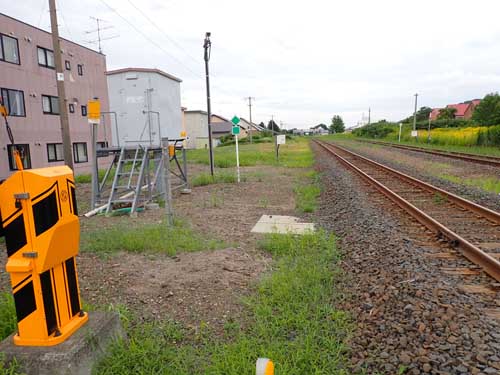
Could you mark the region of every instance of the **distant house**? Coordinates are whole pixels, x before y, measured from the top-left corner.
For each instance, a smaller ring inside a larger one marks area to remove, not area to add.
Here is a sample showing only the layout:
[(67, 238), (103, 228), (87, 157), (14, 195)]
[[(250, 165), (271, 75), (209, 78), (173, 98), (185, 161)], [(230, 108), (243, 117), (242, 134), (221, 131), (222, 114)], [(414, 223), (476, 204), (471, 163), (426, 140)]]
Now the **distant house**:
[(309, 135), (311, 134), (311, 130), (309, 129), (301, 129), (295, 128), (293, 129), (292, 130), (292, 134), (297, 135)]
[(233, 126), (232, 122), (228, 121), (221, 121), (217, 122), (213, 122), (211, 123), (212, 131), (212, 136), (216, 139), (218, 139), (222, 137), (227, 135), (231, 135), (232, 126)]
[[(186, 143), (186, 148), (191, 149), (208, 148), (209, 143), (208, 130), (208, 116), (207, 112), (200, 110), (183, 110), (185, 128), (187, 140)], [(214, 147), (218, 144), (217, 140), (213, 139), (212, 144)]]
[[(466, 101), (462, 103), (456, 104), (450, 104), (445, 107), (448, 108), (454, 108), (456, 111), (454, 117), (456, 119), (470, 119), (474, 111), (477, 106), (482, 101), (479, 99), (473, 99), (475, 100)], [(432, 122), (438, 119), (440, 112), (443, 108), (435, 108), (430, 112), (430, 118)]]
[(329, 130), (327, 129), (325, 125), (321, 124), (315, 126), (310, 128), (310, 130), (311, 134), (318, 135), (327, 135), (329, 134)]
[(430, 113), (430, 120), (433, 121), (437, 120), (441, 110), (441, 108), (434, 108)]
[(471, 102), (474, 107), (474, 109), (480, 104), (481, 100), (482, 99), (475, 99), (471, 101)]
[(252, 133), (252, 134), (256, 134), (260, 132), (266, 130), (259, 125), (252, 122), (251, 124), (248, 120), (242, 117), (240, 119), (240, 124), (239, 124), (242, 129), (242, 132), (244, 129), (245, 133), (246, 136), (251, 129)]
[(474, 108), (474, 106), (470, 103), (460, 103), (458, 104), (450, 104), (445, 107), (448, 108), (452, 108), (456, 109), (456, 111), (454, 115), (455, 119), (469, 119), (473, 116), (472, 115)]
[(219, 115), (215, 114), (211, 114), (211, 123), (222, 122), (230, 122), (230, 120), (223, 117)]

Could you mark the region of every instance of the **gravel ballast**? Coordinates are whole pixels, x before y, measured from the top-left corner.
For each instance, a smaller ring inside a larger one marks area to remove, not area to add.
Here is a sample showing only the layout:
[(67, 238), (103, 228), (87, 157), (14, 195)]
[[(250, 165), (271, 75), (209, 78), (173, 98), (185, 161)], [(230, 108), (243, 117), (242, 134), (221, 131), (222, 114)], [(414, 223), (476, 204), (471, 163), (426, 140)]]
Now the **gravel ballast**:
[[(467, 267), (471, 265), (466, 259), (443, 259), (428, 255), (448, 251), (448, 245), (435, 243), (431, 234), (422, 232), (420, 226), (362, 182), (360, 178), (349, 171), (318, 146), (313, 144), (316, 155), (317, 167), (322, 173), (323, 190), (320, 201), (320, 206), (315, 216), (321, 226), (336, 233), (340, 249), (344, 255), (343, 265), (346, 272), (346, 280), (343, 288), (346, 292), (345, 309), (351, 312), (356, 327), (351, 342), (352, 373), (389, 374), (500, 374), (500, 325), (498, 321), (488, 317), (488, 313), (500, 307), (498, 285), (483, 274), (479, 276), (452, 275), (442, 271), (443, 267)], [(463, 285), (482, 285), (487, 293), (469, 293), (462, 290)]]

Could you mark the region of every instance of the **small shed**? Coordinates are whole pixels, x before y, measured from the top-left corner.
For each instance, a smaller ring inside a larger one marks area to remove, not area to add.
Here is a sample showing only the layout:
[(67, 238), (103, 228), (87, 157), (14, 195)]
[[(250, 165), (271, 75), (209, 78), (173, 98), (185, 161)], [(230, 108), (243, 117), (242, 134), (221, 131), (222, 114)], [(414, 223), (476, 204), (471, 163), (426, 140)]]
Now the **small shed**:
[(138, 68), (125, 68), (106, 72), (107, 78), (111, 111), (116, 113), (117, 121), (117, 126), (112, 126), (112, 132), (113, 146), (135, 146), (139, 145), (158, 146), (161, 142), (161, 138), (177, 139), (181, 138), (182, 126), (182, 115), (180, 93), (180, 85), (182, 81), (178, 78), (158, 69)]

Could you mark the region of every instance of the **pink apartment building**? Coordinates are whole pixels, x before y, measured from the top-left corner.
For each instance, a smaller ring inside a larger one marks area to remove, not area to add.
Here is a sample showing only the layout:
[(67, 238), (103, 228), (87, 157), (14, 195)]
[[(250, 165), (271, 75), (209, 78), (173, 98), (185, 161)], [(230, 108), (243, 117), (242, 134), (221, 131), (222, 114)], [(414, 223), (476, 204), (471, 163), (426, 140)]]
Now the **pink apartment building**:
[[(56, 82), (51, 34), (45, 31), (0, 13), (0, 91), (3, 101), (9, 112), (9, 120), (16, 143), (21, 152), (25, 168), (36, 168), (62, 164), (63, 156)], [(61, 39), (61, 45), (65, 85), (74, 162), (75, 174), (89, 173), (91, 165), (90, 126), (87, 119), (87, 101), (97, 96), (101, 101), (101, 112), (109, 112), (108, 88), (105, 74), (106, 68), (106, 59), (104, 55), (68, 40)], [(2, 118), (0, 129), (0, 180), (6, 178), (16, 168), (12, 156), (12, 150)], [(111, 142), (110, 120), (99, 126), (98, 147), (103, 147)]]

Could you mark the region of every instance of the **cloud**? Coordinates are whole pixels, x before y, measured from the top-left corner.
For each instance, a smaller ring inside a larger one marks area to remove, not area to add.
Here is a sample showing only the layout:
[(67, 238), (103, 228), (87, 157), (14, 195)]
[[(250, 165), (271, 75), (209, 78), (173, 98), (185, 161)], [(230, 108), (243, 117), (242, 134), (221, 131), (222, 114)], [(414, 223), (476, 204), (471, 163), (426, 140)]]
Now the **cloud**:
[[(434, 107), (483, 96), (488, 92), (497, 91), (500, 84), (499, 59), (500, 25), (497, 20), (500, 2), (481, 0), (474, 2), (444, 0), (438, 1), (422, 0), (417, 3), (392, 0), (371, 1), (367, 0), (336, 1), (256, 0), (250, 2), (223, 0), (204, 1), (200, 0), (94, 0), (90, 1), (60, 0), (60, 23), (62, 36), (81, 43), (88, 38), (87, 30), (95, 29), (95, 23), (88, 17), (97, 15), (115, 28), (110, 32), (121, 37), (102, 42), (109, 69), (130, 66), (157, 67), (182, 78), (182, 104), (192, 109), (204, 109), (206, 105), (202, 43), (205, 31), (212, 31), (211, 73), (213, 109), (226, 117), (236, 114), (247, 116), (246, 96), (256, 97), (253, 117), (258, 121), (268, 121), (272, 115), (288, 125), (307, 127), (321, 122), (328, 123), (334, 114), (341, 114), (348, 125), (354, 124), (372, 107), (372, 119), (399, 120), (413, 112), (413, 95), (418, 91), (420, 104)], [(48, 27), (49, 19), (45, 0), (26, 0), (4, 4), (2, 12), (32, 24)], [(105, 3), (117, 11), (126, 21), (108, 8)], [(154, 24), (134, 8), (139, 8)], [(142, 32), (135, 31), (129, 23)]]

